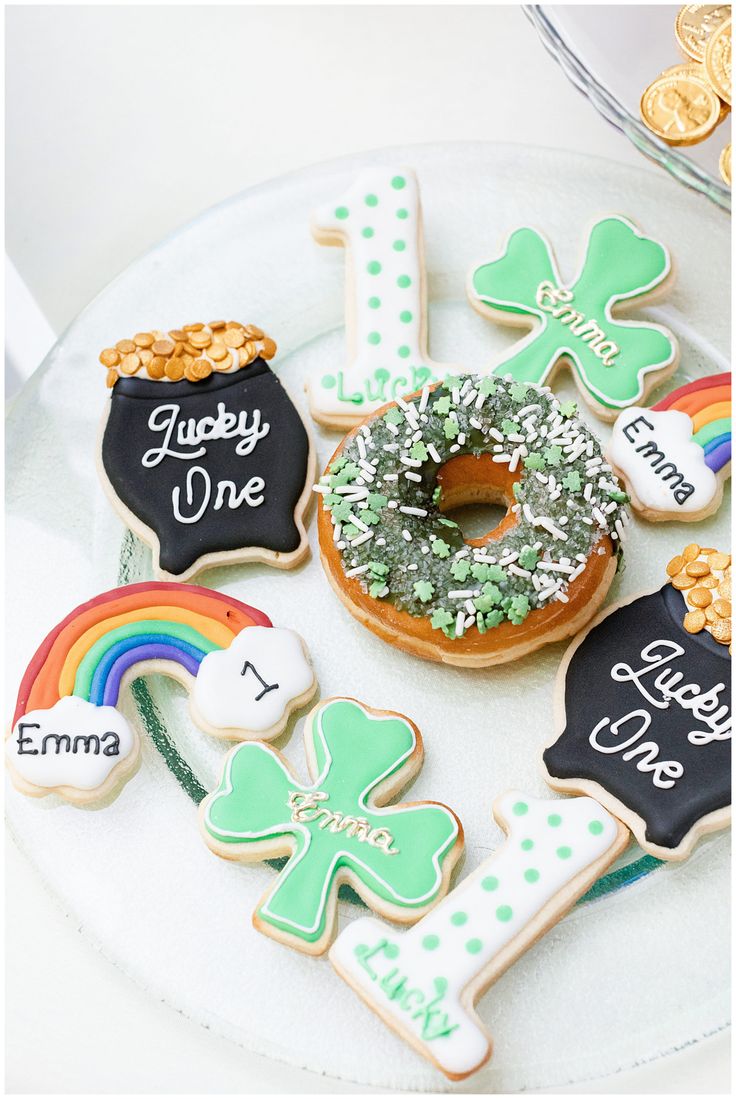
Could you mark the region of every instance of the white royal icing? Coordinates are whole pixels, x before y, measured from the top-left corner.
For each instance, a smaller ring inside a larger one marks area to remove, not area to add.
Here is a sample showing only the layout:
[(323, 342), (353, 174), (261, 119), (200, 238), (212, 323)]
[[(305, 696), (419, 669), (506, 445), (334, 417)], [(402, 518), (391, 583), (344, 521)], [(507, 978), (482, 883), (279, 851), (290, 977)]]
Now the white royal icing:
[(112, 706), (98, 706), (77, 696), (64, 696), (50, 708), (30, 711), (19, 719), (6, 743), (6, 756), (11, 767), (27, 782), (44, 789), (66, 786), (85, 791), (93, 790), (103, 785), (115, 767), (130, 756), (136, 745), (134, 733), (125, 718)]
[(426, 352), (425, 327), (426, 278), (422, 253), (422, 218), (417, 179), (413, 171), (403, 168), (375, 168), (362, 172), (346, 193), (321, 207), (313, 218), (316, 230), (340, 233), (349, 251), (347, 323), (348, 362), (346, 367), (310, 380), (309, 393), (313, 413), (354, 417), (358, 420), (385, 403), (412, 392), (445, 373), (446, 368), (432, 362)]
[(358, 919), (342, 932), (330, 951), (330, 959), (375, 1010), (388, 1019), (448, 1075), (465, 1077), (483, 1064), (490, 1052), (490, 1040), (463, 994), (553, 898), (562, 892), (576, 876), (601, 858), (618, 839), (618, 822), (592, 798), (583, 797), (560, 800), (530, 798), (518, 792), (507, 792), (498, 804), (497, 816), (507, 822), (508, 837), (501, 847), (408, 932), (402, 933), (373, 918)]
[(211, 652), (204, 657), (195, 680), (192, 695), (196, 709), (207, 724), (220, 729), (236, 729), (251, 733), (264, 733), (280, 723), (292, 702), (307, 692), (314, 682), (314, 673), (298, 634), (288, 629), (252, 626), (243, 629), (226, 649)]
[(641, 407), (633, 407), (623, 411), (615, 422), (606, 457), (623, 476), (644, 509), (657, 512), (678, 512), (685, 516), (703, 511), (711, 503), (718, 489), (718, 481), (712, 470), (706, 465), (704, 449), (692, 440), (692, 419), (686, 414), (675, 409), (657, 412)]

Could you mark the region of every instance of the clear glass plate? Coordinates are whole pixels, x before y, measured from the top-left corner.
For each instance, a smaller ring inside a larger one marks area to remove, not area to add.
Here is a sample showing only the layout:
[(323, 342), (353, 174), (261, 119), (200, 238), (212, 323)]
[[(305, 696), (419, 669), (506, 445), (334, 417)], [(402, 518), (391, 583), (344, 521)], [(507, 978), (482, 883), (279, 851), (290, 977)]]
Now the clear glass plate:
[(644, 90), (659, 73), (682, 59), (674, 34), (674, 21), (680, 6), (634, 4), (584, 5), (525, 5), (525, 12), (537, 30), (544, 44), (568, 77), (589, 99), (606, 120), (623, 132), (642, 153), (659, 164), (683, 184), (706, 195), (725, 210), (731, 210), (731, 190), (720, 177), (718, 162), (721, 151), (731, 140), (731, 112), (706, 141), (690, 147), (676, 148), (665, 144), (646, 128), (639, 115), (639, 101)]
[[(310, 169), (253, 189), (207, 212), (136, 262), (100, 294), (74, 322), (15, 402), (8, 423), (8, 681), (13, 688), (42, 637), (77, 603), (119, 583), (150, 577), (150, 552), (125, 531), (101, 491), (94, 464), (96, 431), (106, 396), (98, 351), (129, 332), (223, 314), (259, 324), (280, 343), (275, 367), (305, 415), (304, 379), (337, 367), (344, 352), (342, 250), (318, 248), (308, 233), (309, 214), (369, 163), (413, 165), (422, 182), (430, 295), (430, 348), (434, 359), (480, 365), (515, 338), (513, 332), (483, 320), (463, 299), (470, 264), (495, 253), (510, 230), (530, 221), (553, 240), (563, 272), (575, 271), (589, 223), (608, 211), (626, 213), (670, 246), (679, 272), (668, 302), (644, 312), (673, 327), (682, 342), (682, 363), (672, 384), (729, 367), (729, 242), (725, 215), (659, 175), (581, 156), (535, 148), (458, 144), (383, 151)], [(214, 785), (226, 746), (193, 728), (182, 689), (159, 676), (129, 691), (123, 708), (143, 733), (143, 766), (113, 804), (101, 811), (82, 811), (50, 799), (30, 801), (8, 788), (7, 813), (14, 836), (91, 941), (128, 975), (190, 1018), (258, 1052), (329, 1075), (376, 1086), (436, 1090), (444, 1080), (385, 1028), (323, 961), (300, 956), (253, 931), (250, 913), (275, 873), (270, 866), (239, 867), (213, 857), (199, 838), (193, 796)], [(479, 1011), (495, 1037), (495, 1058), (467, 1087), (484, 1091), (514, 1091), (597, 1078), (664, 1054), (722, 1028), (728, 1020), (728, 838), (722, 834), (704, 843), (686, 865), (654, 866), (633, 846), (597, 897), (582, 904), (506, 974), (483, 1000)], [(295, 627), (310, 645), (323, 697), (340, 692), (410, 714), (425, 735), (426, 761), (412, 794), (447, 801), (462, 817), (469, 847), (463, 874), (472, 870), (501, 839), (489, 813), (493, 797), (509, 786), (544, 795), (538, 757), (549, 727), (553, 680), (564, 646), (558, 644), (510, 666), (477, 672), (429, 665), (387, 646), (357, 624), (333, 597), (316, 556), (291, 574), (258, 565), (212, 570), (202, 580), (262, 608), (278, 624)], [(614, 583), (611, 599), (661, 584), (663, 563), (692, 536), (712, 545), (728, 542), (728, 494), (721, 512), (692, 531), (679, 524), (632, 524), (627, 569)], [(277, 743), (300, 773), (305, 774), (300, 718)], [(340, 436), (314, 428), (320, 468)], [(341, 924), (362, 912), (348, 897), (340, 905)], [(575, 396), (568, 378), (559, 389)]]

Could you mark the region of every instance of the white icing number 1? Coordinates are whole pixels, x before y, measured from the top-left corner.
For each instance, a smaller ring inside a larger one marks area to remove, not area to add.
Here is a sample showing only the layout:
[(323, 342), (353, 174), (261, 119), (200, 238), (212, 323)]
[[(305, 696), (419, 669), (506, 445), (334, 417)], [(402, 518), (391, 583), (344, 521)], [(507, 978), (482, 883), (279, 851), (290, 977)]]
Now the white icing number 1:
[[(473, 1011), (474, 1003), (488, 986), (603, 873), (629, 839), (627, 830), (593, 799), (586, 797), (540, 800), (511, 791), (498, 800), (494, 813), (509, 835), (501, 847), (408, 932), (403, 933), (373, 918), (361, 918), (348, 925), (330, 950), (332, 964), (372, 1008), (451, 1079), (461, 1079), (480, 1068), (491, 1054), (491, 1040)], [(533, 921), (545, 909), (542, 928)]]
[(347, 367), (314, 379), (308, 386), (313, 417), (327, 424), (337, 419), (346, 424), (363, 418), (367, 413), (398, 397), (414, 392), (451, 368), (431, 362), (426, 350), (426, 279), (422, 250), (422, 221), (418, 184), (413, 171), (406, 169), (377, 168), (363, 172), (344, 195), (320, 208), (312, 222), (315, 238), (322, 244), (342, 244), (348, 249), (348, 294), (346, 319), (348, 351)]

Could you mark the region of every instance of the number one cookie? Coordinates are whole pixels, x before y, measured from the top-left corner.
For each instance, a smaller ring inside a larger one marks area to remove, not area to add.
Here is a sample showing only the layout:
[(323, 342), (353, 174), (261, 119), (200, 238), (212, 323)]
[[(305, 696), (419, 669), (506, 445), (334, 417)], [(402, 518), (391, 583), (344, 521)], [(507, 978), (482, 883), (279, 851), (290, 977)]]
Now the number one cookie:
[(382, 1018), (451, 1079), (462, 1079), (480, 1068), (491, 1055), (492, 1041), (473, 1010), (475, 1002), (503, 971), (567, 911), (625, 847), (629, 832), (593, 799), (539, 800), (509, 791), (494, 805), (494, 815), (508, 835), (503, 845), (410, 931), (401, 933), (372, 918), (359, 918), (340, 935), (329, 953), (336, 970)]
[(312, 379), (309, 384), (310, 409), (315, 419), (328, 426), (348, 428), (385, 403), (414, 392), (450, 368), (431, 362), (426, 349), (426, 277), (423, 259), (422, 219), (417, 177), (408, 169), (377, 168), (363, 172), (345, 194), (322, 207), (313, 218), (312, 231), (319, 244), (345, 246), (348, 253), (347, 293), (346, 298), (347, 366)]

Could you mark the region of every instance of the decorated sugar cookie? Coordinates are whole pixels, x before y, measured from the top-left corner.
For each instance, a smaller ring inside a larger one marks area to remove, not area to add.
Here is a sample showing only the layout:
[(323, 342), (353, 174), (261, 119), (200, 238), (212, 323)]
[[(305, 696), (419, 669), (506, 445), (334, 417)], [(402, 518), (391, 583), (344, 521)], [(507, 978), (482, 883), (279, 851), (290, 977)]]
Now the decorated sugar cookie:
[(396, 922), (413, 923), (447, 891), (450, 875), (463, 847), (462, 827), (453, 812), (442, 804), (426, 802), (388, 804), (421, 768), (423, 753), (421, 734), (407, 718), (394, 712), (375, 710), (349, 698), (332, 698), (320, 703), (309, 716), (304, 737), (310, 782), (300, 783), (278, 751), (257, 743), (240, 745), (229, 753), (219, 787), (201, 804), (203, 838), (211, 849), (224, 858), (247, 862), (288, 855), (289, 861), (261, 900), (252, 920), (260, 931), (305, 953), (318, 954), (326, 950), (335, 935), (337, 890), (342, 882), (349, 883), (371, 909)]
[(346, 429), (385, 403), (412, 392), (445, 373), (448, 367), (433, 363), (427, 352), (426, 313), (426, 276), (423, 257), (422, 218), (418, 184), (414, 172), (408, 169), (376, 168), (363, 171), (346, 193), (325, 204), (315, 215), (311, 230), (319, 243), (346, 247), (348, 270), (346, 305), (347, 362), (310, 381), (308, 388), (311, 412), (315, 419), (327, 426)]
[(648, 391), (676, 369), (679, 349), (672, 333), (655, 323), (618, 319), (618, 307), (640, 306), (664, 290), (671, 276), (671, 261), (665, 246), (641, 233), (629, 220), (615, 215), (599, 220), (590, 230), (582, 269), (570, 284), (562, 281), (549, 242), (535, 229), (524, 227), (511, 234), (502, 257), (476, 266), (470, 274), (468, 291), (471, 303), (480, 312), (501, 323), (532, 328), (530, 333), (510, 349), (495, 366), (494, 373), (519, 381), (550, 384), (561, 364), (569, 363), (581, 394), (600, 417), (612, 421), (623, 408), (642, 402)]
[(492, 1040), (473, 1010), (476, 1002), (499, 976), (572, 906), (624, 848), (629, 834), (606, 810), (588, 797), (560, 800), (532, 798), (510, 791), (497, 800), (493, 815), (508, 834), (502, 846), (414, 927), (403, 933), (370, 917), (355, 920), (338, 936), (329, 957), (338, 972), (383, 1020), (451, 1079), (460, 1080), (478, 1070), (491, 1056)]
[[(422, 658), (469, 667), (482, 667), (517, 659), (547, 643), (573, 635), (597, 612), (615, 575), (628, 520), (627, 497), (603, 457), (599, 441), (578, 416), (574, 401), (559, 403), (546, 387), (489, 376), (470, 375), (460, 378), (452, 376), (370, 416), (343, 439), (315, 489), (321, 498), (318, 522), (321, 561), (335, 592), (355, 617), (384, 640)], [(444, 513), (467, 503), (506, 503), (507, 513), (496, 527), (480, 538), (466, 539), (459, 525)]]
[(729, 652), (731, 636), (731, 556), (693, 543), (668, 564), (668, 582), (659, 590), (607, 609), (569, 648), (559, 671), (556, 714), (556, 738), (543, 754), (549, 783), (556, 789), (590, 794), (627, 824), (644, 850), (661, 859), (685, 859), (701, 835), (727, 826), (730, 819), (731, 781), (731, 697)]
[(633, 407), (622, 412), (614, 425), (607, 453), (608, 460), (626, 484), (634, 509), (651, 521), (678, 520), (691, 522), (707, 517), (720, 507), (725, 480), (730, 476), (731, 456), (731, 373), (724, 373), (699, 379), (679, 388), (651, 408)]
[(313, 472), (313, 456), (305, 424), (267, 361), (275, 354), (275, 343), (257, 327), (216, 321), (208, 325), (194, 324), (167, 333), (143, 332), (101, 352), (100, 361), (107, 366), (110, 397), (101, 428), (98, 466), (104, 488), (124, 522), (152, 548), (154, 571), (160, 578), (185, 580), (214, 565), (255, 559), (280, 568), (294, 567), (310, 552), (303, 523)]
[(190, 693), (190, 707), (196, 724), (210, 734), (232, 739), (269, 738), (281, 733), (291, 712), (311, 698), (317, 686), (305, 645), (294, 631), (273, 627), (265, 614), (222, 593), (191, 585), (152, 582), (129, 585), (102, 594), (75, 609), (45, 639), (28, 666), (20, 688), (12, 727), (6, 743), (6, 759), (14, 784), (22, 793), (39, 797), (53, 792), (78, 805), (99, 801), (117, 790), (136, 768), (139, 752), (138, 735), (118, 709), (124, 684), (144, 674), (160, 672), (180, 680)]

